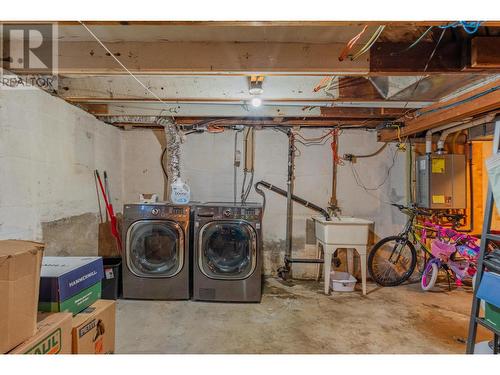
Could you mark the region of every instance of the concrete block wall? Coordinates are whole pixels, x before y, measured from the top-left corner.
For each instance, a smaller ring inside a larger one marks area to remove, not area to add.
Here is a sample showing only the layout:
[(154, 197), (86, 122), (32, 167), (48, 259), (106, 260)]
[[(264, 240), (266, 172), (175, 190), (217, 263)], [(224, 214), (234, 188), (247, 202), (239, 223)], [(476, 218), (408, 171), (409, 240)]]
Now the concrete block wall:
[[(349, 162), (338, 168), (338, 201), (344, 215), (368, 218), (375, 221), (374, 232), (376, 237), (382, 237), (396, 232), (402, 225), (404, 217), (386, 202), (403, 202), (405, 189), (405, 153), (398, 153), (386, 183), (376, 190), (371, 190), (386, 179), (388, 169), (393, 164), (394, 146), (389, 146), (378, 156), (368, 159), (359, 159), (354, 167), (367, 190), (357, 184)], [(233, 157), (235, 132), (230, 130), (219, 134), (193, 134), (188, 136), (182, 147), (181, 177), (190, 185), (193, 201), (233, 201)], [(161, 150), (160, 143), (152, 131), (133, 130), (123, 132), (123, 202), (137, 202), (140, 193), (155, 193), (163, 197), (164, 182), (159, 161)], [(295, 193), (323, 207), (327, 206), (331, 192), (331, 148), (328, 141), (325, 145), (308, 147), (298, 144), (295, 168)], [(283, 133), (270, 129), (256, 131), (255, 183), (261, 179), (286, 189), (287, 157), (288, 139)], [(282, 261), (285, 245), (286, 199), (271, 192), (266, 192), (267, 202), (263, 225), (265, 264), (266, 273), (273, 274)], [(382, 144), (377, 142), (375, 133), (358, 130), (345, 130), (340, 137), (340, 154), (349, 153), (367, 154), (377, 150)], [(316, 256), (314, 245), (306, 244), (306, 222), (315, 213), (304, 207), (294, 204), (293, 237), (293, 247), (299, 256)], [(295, 276), (310, 277), (314, 275), (316, 265), (296, 266)], [(317, 129), (303, 129), (303, 137), (317, 137), (326, 130)], [(238, 200), (241, 188), (243, 165), (238, 169)], [(252, 190), (248, 200), (260, 202), (262, 198)], [(238, 149), (243, 151), (243, 133), (239, 133)]]
[(113, 202), (118, 208), (122, 206), (121, 131), (99, 121), (84, 111), (40, 90), (4, 89), (0, 92), (0, 180), (0, 239), (10, 238), (43, 241), (49, 239), (46, 254), (97, 254), (97, 218), (98, 206), (93, 174), (93, 169), (106, 170), (110, 177)]

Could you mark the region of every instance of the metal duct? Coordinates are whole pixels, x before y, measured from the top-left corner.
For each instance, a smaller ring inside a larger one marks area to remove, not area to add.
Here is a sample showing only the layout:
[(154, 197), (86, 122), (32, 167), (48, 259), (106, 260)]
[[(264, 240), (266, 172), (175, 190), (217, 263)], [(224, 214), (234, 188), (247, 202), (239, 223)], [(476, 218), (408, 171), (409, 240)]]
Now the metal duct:
[(164, 127), (167, 143), (167, 167), (169, 178), (171, 183), (175, 182), (180, 176), (180, 146), (182, 142), (182, 138), (180, 133), (176, 125), (170, 118), (158, 117), (156, 123)]
[(158, 116), (130, 116), (124, 115), (126, 116), (97, 116), (98, 119), (107, 123), (113, 124), (118, 123), (142, 124), (147, 124), (158, 123)]

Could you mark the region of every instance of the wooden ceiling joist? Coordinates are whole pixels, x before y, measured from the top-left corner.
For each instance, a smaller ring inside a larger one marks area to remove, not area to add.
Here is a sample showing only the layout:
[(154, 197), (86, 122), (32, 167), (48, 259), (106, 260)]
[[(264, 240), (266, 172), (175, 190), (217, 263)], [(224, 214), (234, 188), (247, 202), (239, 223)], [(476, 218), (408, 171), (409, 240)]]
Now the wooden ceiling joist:
[[(421, 43), (404, 53), (399, 53), (407, 47), (407, 43), (376, 43), (370, 52), (353, 61), (346, 59), (340, 62), (338, 58), (345, 44), (339, 43), (322, 44), (306, 43), (275, 43), (255, 42), (243, 43), (221, 42), (115, 42), (106, 44), (116, 57), (135, 74), (183, 74), (187, 73), (210, 74), (271, 74), (276, 73), (287, 74), (384, 75), (417, 75), (423, 72), (427, 61), (435, 45), (434, 43)], [(123, 74), (123, 70), (99, 44), (92, 42), (59, 42), (59, 75), (73, 74), (99, 75), (114, 74)], [(448, 42), (440, 47), (426, 69), (425, 74), (462, 73), (467, 66), (462, 57), (462, 44), (458, 42)], [(499, 70), (494, 67), (487, 69), (489, 73)]]
[(324, 117), (347, 118), (374, 119), (378, 119), (397, 118), (403, 115), (408, 109), (394, 108), (368, 108), (346, 107), (321, 107), (321, 116)]
[[(407, 121), (404, 117), (400, 119), (404, 124), (400, 132), (400, 137), (406, 137), (421, 132), (449, 123), (480, 114), (489, 112), (500, 108), (500, 78), (492, 82), (444, 102), (440, 102), (420, 110), (421, 115)], [(384, 142), (391, 141), (398, 139), (398, 134), (396, 130), (382, 130), (379, 134), (379, 140)]]
[(477, 68), (500, 69), (500, 38), (496, 37), (477, 37), (472, 39), (471, 44), (471, 68)]
[[(213, 119), (190, 117), (177, 117), (176, 122), (180, 126), (201, 125), (233, 126), (235, 125), (256, 126), (271, 127), (275, 126), (308, 127), (351, 127), (368, 128), (376, 126), (379, 122), (378, 120), (366, 120), (362, 121), (354, 119), (332, 119), (312, 118), (304, 119), (290, 118), (286, 119), (280, 118), (271, 118), (255, 119), (243, 118), (239, 119), (227, 118)], [(131, 127), (144, 128), (159, 127), (159, 125), (153, 122), (147, 123), (128, 122), (124, 120), (119, 122), (114, 122), (113, 125), (119, 127)], [(102, 121), (109, 122), (109, 118), (105, 117), (99, 117)]]
[[(116, 42), (107, 44), (107, 48), (132, 72), (136, 74), (157, 74), (200, 73), (210, 74), (229, 73), (241, 73), (250, 74), (272, 72), (329, 73), (368, 74), (369, 62), (369, 55), (354, 61), (339, 61), (338, 57), (344, 45), (340, 43), (325, 44), (291, 43), (246, 43), (212, 42)], [(96, 42), (64, 42), (59, 44), (59, 74), (85, 74), (90, 75), (123, 74), (123, 68)]]

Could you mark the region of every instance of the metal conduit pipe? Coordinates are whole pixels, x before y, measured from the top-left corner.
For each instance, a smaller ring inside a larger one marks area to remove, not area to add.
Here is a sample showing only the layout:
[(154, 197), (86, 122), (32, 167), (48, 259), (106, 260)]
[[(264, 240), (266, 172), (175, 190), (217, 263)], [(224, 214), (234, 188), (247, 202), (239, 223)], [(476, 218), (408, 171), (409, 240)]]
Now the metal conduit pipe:
[(468, 129), (472, 127), (476, 126), (493, 121), (496, 113), (492, 113), (472, 121), (467, 122), (460, 125), (448, 128), (442, 132), (437, 144), (437, 152), (444, 152), (444, 145), (447, 138), (450, 134), (456, 132)]
[[(291, 200), (300, 204), (310, 209), (318, 212), (325, 217), (326, 220), (330, 221), (331, 217), (327, 211), (319, 206), (293, 194), (291, 196)], [(258, 193), (264, 197), (264, 207), (265, 205), (265, 196), (260, 187), (263, 187), (286, 198), (288, 196), (288, 192), (269, 183), (265, 181), (259, 181), (254, 185), (255, 189)]]

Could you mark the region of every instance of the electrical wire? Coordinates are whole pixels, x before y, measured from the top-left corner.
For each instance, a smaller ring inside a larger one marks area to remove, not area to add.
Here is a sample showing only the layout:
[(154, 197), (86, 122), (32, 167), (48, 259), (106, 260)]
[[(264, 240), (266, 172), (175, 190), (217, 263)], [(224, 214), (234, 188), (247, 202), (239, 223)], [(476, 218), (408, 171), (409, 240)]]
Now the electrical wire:
[(395, 148), (393, 155), (391, 164), (387, 170), (384, 179), (379, 184), (374, 187), (368, 187), (362, 182), (361, 177), (360, 177), (358, 172), (352, 163), (351, 164), (351, 169), (357, 185), (365, 190), (366, 192), (379, 190), (388, 180), (391, 174), (393, 168), (395, 164), (399, 150)]
[(461, 26), (467, 34), (474, 34), (478, 31), (480, 24), (481, 26), (482, 21), (455, 21), (450, 24), (444, 25), (439, 26), (439, 28), (444, 29), (460, 27)]
[(363, 29), (349, 41), (341, 52), (338, 58), (339, 61), (343, 61), (348, 55), (348, 54), (362, 35), (363, 35), (366, 30), (368, 26), (369, 25), (364, 25)]
[[(441, 42), (446, 31), (446, 29), (443, 29), (438, 40), (437, 41), (435, 46), (428, 58), (423, 70), (424, 74), (427, 70), (429, 66), (431, 61), (435, 54)], [(413, 95), (419, 86), (421, 82), (425, 79), (425, 75), (414, 85), (411, 96), (412, 95)], [(413, 111), (413, 109), (404, 112), (403, 117), (407, 117), (409, 113)], [(404, 111), (407, 107), (408, 103), (408, 101), (403, 108)], [(399, 132), (399, 128), (398, 126), (398, 130)]]
[(369, 158), (377, 155), (381, 153), (388, 145), (388, 143), (384, 143), (379, 149), (374, 152), (370, 153), (371, 154), (357, 155), (352, 155), (353, 157), (357, 159), (360, 158)]
[(420, 42), (433, 28), (433, 26), (429, 26), (424, 33), (409, 46), (406, 48), (398, 52), (393, 52), (389, 55), (394, 56), (399, 55), (406, 52), (411, 49), (413, 48), (420, 43)]
[(487, 90), (456, 102), (446, 105), (428, 110), (423, 112), (419, 111), (415, 111), (415, 116), (418, 117), (429, 114), (435, 112), (451, 108), (476, 99), (495, 91), (499, 90), (500, 89), (500, 85), (497, 85)]
[(215, 125), (208, 125), (207, 128), (207, 132), (212, 133), (220, 133), (224, 132), (224, 127)]
[[(161, 103), (168, 106), (168, 103), (163, 100), (140, 80), (113, 54), (95, 34), (81, 21), (78, 21), (90, 34), (108, 53), (132, 78), (136, 81), (149, 93), (154, 97)], [(174, 122), (175, 124), (175, 120), (174, 116), (170, 116)], [(170, 107), (167, 108), (170, 109)]]
[(357, 59), (365, 53), (369, 51), (370, 49), (375, 43), (382, 33), (385, 28), (385, 25), (380, 25), (369, 40), (368, 41), (357, 53), (350, 57), (351, 61), (353, 61)]

